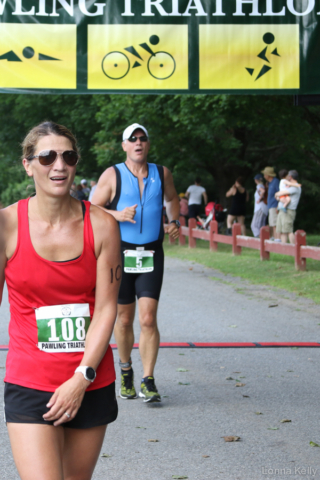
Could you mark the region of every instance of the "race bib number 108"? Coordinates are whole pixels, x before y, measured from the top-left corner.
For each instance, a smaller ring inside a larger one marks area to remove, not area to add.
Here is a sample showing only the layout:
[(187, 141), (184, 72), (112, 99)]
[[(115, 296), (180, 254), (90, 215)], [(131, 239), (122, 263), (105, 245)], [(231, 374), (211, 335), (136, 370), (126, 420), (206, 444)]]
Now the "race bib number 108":
[(38, 333), (38, 349), (51, 353), (72, 352), (83, 352), (85, 348), (85, 342), (86, 336), (90, 323), (90, 315), (89, 304), (70, 304), (66, 305), (58, 305), (41, 307), (35, 310)]

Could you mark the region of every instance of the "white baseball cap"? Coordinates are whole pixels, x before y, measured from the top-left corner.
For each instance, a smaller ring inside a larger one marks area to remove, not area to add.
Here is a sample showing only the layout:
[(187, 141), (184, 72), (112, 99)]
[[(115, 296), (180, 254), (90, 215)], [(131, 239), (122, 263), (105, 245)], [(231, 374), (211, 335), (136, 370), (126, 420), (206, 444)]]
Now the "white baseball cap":
[(87, 184), (87, 180), (86, 179), (82, 179), (80, 183), (83, 184)]
[(123, 141), (124, 141), (130, 138), (132, 134), (135, 130), (140, 129), (145, 133), (147, 137), (149, 137), (147, 129), (143, 126), (139, 124), (135, 123), (126, 128), (123, 133)]

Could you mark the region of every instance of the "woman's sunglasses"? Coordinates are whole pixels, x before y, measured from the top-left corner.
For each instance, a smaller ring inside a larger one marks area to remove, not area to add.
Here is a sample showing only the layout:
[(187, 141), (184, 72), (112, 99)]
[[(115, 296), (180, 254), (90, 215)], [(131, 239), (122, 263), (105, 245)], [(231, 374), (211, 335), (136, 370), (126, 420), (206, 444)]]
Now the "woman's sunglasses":
[(146, 136), (138, 136), (140, 137), (135, 136), (131, 136), (128, 140), (129, 142), (134, 143), (138, 140), (140, 140), (142, 142), (146, 142), (148, 141), (148, 137)]
[(74, 166), (78, 163), (79, 159), (79, 157), (78, 153), (72, 150), (68, 150), (63, 152), (61, 154), (53, 150), (46, 150), (44, 151), (43, 151), (38, 154), (28, 158), (28, 160), (33, 160), (31, 159), (37, 158), (39, 159), (39, 163), (44, 166), (49, 166), (53, 164), (56, 160), (59, 154), (60, 155), (61, 155), (63, 159), (68, 166)]

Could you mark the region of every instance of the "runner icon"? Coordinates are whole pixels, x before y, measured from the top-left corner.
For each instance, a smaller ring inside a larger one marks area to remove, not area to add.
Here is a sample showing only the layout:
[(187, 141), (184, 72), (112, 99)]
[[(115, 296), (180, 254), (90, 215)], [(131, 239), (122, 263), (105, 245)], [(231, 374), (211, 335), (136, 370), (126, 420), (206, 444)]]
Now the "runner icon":
[[(0, 60), (6, 60), (9, 62), (22, 62), (23, 60), (12, 50), (7, 52), (2, 55), (0, 55)], [(25, 59), (30, 59), (34, 57), (35, 55), (35, 51), (32, 47), (28, 46), (23, 49), (22, 54)], [(38, 60), (41, 61), (61, 61), (61, 59), (60, 59), (46, 55), (42, 53), (38, 53)]]
[[(102, 61), (102, 65), (101, 65), (104, 75), (113, 80), (119, 80), (125, 77), (129, 72), (130, 68), (138, 68), (144, 60), (134, 46), (130, 46), (123, 49), (131, 54), (137, 59), (132, 66), (128, 57), (126, 54), (120, 51), (113, 51), (106, 54)], [(139, 45), (139, 46), (150, 54), (147, 65), (148, 72), (153, 77), (159, 80), (165, 80), (169, 78), (174, 74), (176, 67), (176, 61), (170, 53), (163, 51), (154, 52), (147, 42)], [(154, 46), (160, 42), (160, 38), (156, 35), (152, 35), (149, 39), (149, 43)]]
[[(270, 32), (268, 32), (264, 34), (263, 39), (264, 42), (267, 46), (256, 56), (258, 57), (264, 61), (269, 63), (270, 65), (270, 61), (267, 56), (268, 49), (268, 45), (271, 45), (275, 40), (275, 36)], [(272, 67), (266, 64), (264, 64), (261, 69), (255, 80), (256, 81), (272, 69)], [(281, 56), (278, 52), (276, 47), (271, 53), (271, 55), (274, 55), (279, 57)], [(246, 67), (246, 69), (251, 76), (253, 76), (254, 72), (255, 69)]]

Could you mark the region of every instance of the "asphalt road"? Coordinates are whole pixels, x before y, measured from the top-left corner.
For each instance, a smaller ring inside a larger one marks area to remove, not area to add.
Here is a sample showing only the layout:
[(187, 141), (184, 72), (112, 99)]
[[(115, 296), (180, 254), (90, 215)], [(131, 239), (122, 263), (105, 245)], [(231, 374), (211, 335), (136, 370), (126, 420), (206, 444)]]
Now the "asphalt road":
[[(319, 373), (320, 348), (246, 348), (192, 349), (162, 348), (160, 352), (155, 374), (156, 382), (163, 399), (161, 404), (146, 405), (139, 399), (129, 401), (120, 399), (118, 420), (109, 426), (101, 453), (109, 456), (100, 458), (93, 478), (113, 480), (168, 480), (178, 476), (192, 480), (314, 479), (320, 479), (320, 448), (310, 446), (310, 441), (320, 444), (319, 415), (319, 398), (320, 394)], [(197, 265), (166, 258), (164, 285), (159, 310), (159, 323), (162, 342), (242, 342), (319, 341), (320, 323), (320, 307), (305, 299), (269, 287), (253, 286), (242, 280), (223, 275), (216, 271)], [(5, 424), (0, 422), (0, 479), (19, 479), (12, 459)], [(7, 344), (8, 306), (5, 299), (1, 308), (0, 344)], [(133, 361), (137, 389), (142, 371), (138, 350), (133, 351)], [(3, 379), (6, 352), (0, 352), (0, 373)], [(225, 442), (223, 436), (239, 436), (238, 442)], [(136, 322), (136, 336), (138, 340), (139, 326)], [(246, 384), (236, 388), (236, 383)], [(119, 361), (114, 350), (115, 362)], [(284, 419), (292, 421), (280, 423)]]

